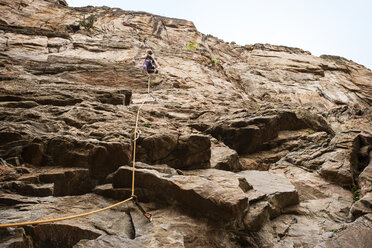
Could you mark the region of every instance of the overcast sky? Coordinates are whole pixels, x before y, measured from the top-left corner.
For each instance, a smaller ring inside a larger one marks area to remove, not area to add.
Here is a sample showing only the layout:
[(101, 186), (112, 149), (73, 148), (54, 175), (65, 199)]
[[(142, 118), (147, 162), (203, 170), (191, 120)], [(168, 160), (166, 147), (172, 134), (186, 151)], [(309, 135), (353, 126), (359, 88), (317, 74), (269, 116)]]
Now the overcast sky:
[(116, 7), (126, 10), (144, 11), (159, 15), (193, 21), (199, 31), (205, 34), (210, 34), (226, 41), (234, 41), (241, 45), (259, 43), (266, 43), (296, 47), (309, 51), (314, 55), (328, 54), (342, 56), (372, 69), (372, 0), (228, 0), (206, 0), (194, 1), (172, 0), (137, 0), (67, 0), (70, 7), (78, 7), (90, 5)]

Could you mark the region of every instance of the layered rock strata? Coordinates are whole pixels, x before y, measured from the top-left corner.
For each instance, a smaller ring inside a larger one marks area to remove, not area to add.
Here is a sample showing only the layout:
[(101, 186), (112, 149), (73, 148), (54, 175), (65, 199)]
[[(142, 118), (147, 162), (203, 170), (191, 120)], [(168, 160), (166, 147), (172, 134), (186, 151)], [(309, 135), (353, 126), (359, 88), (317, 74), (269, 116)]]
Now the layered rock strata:
[[(150, 224), (132, 202), (88, 217), (47, 224), (12, 228), (0, 228), (0, 246), (5, 247), (350, 247), (367, 247), (371, 243), (372, 145), (372, 71), (342, 57), (326, 55), (317, 57), (302, 49), (262, 44), (240, 46), (197, 31), (193, 23), (189, 21), (105, 7), (70, 8), (64, 0), (0, 0), (0, 213), (0, 224), (55, 218), (87, 212), (108, 206), (131, 195), (131, 170), (133, 154), (133, 135), (137, 111), (141, 106), (136, 156), (135, 193), (143, 207), (154, 215)], [(160, 73), (150, 78), (151, 95), (147, 93), (149, 77), (141, 68), (142, 58), (147, 49), (153, 50), (160, 65)], [(92, 14), (96, 20), (91, 28), (81, 22)], [(198, 44), (197, 48), (186, 44)]]

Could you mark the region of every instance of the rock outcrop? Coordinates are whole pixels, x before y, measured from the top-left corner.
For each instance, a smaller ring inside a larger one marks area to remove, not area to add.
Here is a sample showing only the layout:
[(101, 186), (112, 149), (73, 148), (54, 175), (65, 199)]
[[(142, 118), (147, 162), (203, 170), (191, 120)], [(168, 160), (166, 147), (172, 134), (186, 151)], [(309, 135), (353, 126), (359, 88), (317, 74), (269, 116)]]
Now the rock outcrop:
[[(326, 55), (317, 57), (302, 49), (262, 44), (240, 46), (197, 31), (193, 23), (189, 21), (105, 7), (69, 8), (65, 0), (0, 0), (0, 167), (0, 224), (55, 218), (89, 212), (131, 197), (134, 133), (137, 111), (140, 111), (136, 147), (135, 193), (143, 207), (153, 214), (153, 222), (149, 224), (133, 202), (87, 217), (46, 224), (11, 228), (0, 228), (0, 247), (347, 247), (368, 247), (372, 233), (372, 107), (372, 71), (342, 57)], [(147, 49), (153, 50), (160, 65), (160, 73), (150, 77), (141, 69), (142, 57)], [(92, 27), (82, 21), (89, 15), (95, 19)]]

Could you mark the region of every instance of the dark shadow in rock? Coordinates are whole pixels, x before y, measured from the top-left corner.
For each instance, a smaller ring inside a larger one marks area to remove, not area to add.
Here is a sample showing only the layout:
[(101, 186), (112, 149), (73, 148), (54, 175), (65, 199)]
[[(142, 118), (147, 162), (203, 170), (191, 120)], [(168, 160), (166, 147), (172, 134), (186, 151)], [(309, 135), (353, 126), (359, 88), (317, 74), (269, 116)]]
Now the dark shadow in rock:
[(169, 133), (170, 134), (163, 134), (153, 135), (149, 137), (140, 138), (138, 141), (137, 157), (139, 161), (151, 164), (167, 164), (172, 167), (178, 169), (189, 169), (210, 168), (211, 146), (210, 138), (205, 135), (196, 134), (186, 135), (181, 135)]
[(129, 216), (129, 218), (131, 227), (129, 233), (129, 238), (131, 239), (135, 239), (136, 235), (136, 232), (132, 216), (129, 210), (128, 212), (125, 213)]
[(69, 225), (61, 224), (43, 224), (45, 225), (29, 226), (24, 227), (26, 235), (30, 237), (34, 246), (32, 247), (41, 248), (69, 248), (74, 246), (78, 242), (83, 239), (90, 239), (90, 240), (98, 238), (101, 234), (88, 230), (82, 229), (78, 227)]

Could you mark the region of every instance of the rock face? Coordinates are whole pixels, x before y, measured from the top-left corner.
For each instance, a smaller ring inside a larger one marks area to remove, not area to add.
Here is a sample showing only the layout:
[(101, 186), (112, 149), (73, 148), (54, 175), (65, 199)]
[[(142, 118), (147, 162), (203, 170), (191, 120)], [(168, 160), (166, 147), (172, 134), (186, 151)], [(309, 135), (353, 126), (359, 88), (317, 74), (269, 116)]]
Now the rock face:
[[(152, 201), (167, 202), (177, 201), (184, 206), (194, 211), (196, 215), (204, 215), (226, 223), (230, 221), (239, 220), (239, 216), (243, 214), (248, 205), (248, 199), (241, 188), (239, 187), (240, 183), (239, 179), (235, 174), (231, 173), (215, 171), (214, 169), (193, 172), (193, 174), (187, 175), (170, 175), (151, 170), (143, 169), (137, 169), (136, 174), (137, 185), (139, 190), (143, 189), (148, 194), (144, 196), (138, 196), (142, 198), (147, 198)], [(132, 171), (130, 167), (124, 166), (117, 170), (113, 177), (113, 188), (131, 188)]]
[(334, 239), (324, 242), (316, 246), (317, 248), (330, 247), (328, 248), (345, 247), (367, 247), (371, 245), (372, 239), (372, 217), (370, 214), (359, 218), (353, 223), (346, 226), (347, 227), (338, 234), (336, 234)]
[[(149, 14), (102, 7), (69, 8), (65, 0), (0, 0), (0, 149), (0, 224), (56, 218), (92, 211), (125, 199), (131, 195), (134, 128), (138, 110), (139, 114), (136, 153), (135, 193), (143, 207), (153, 214), (153, 222), (149, 224), (133, 202), (87, 217), (46, 224), (13, 228), (0, 228), (0, 247), (369, 247), (371, 234), (372, 154), (372, 72), (364, 67), (341, 57), (326, 55), (317, 57), (298, 48), (260, 44), (241, 46), (198, 32), (192, 22)], [(142, 57), (147, 49), (153, 50), (160, 65), (160, 73), (150, 77), (141, 69)], [(83, 18), (94, 14), (95, 21), (92, 27), (79, 23)], [(196, 49), (186, 48), (190, 42), (199, 43)]]
[(210, 164), (211, 150), (210, 151), (211, 143), (209, 137), (204, 135), (180, 135), (162, 134), (160, 135), (154, 135), (144, 139), (139, 138), (138, 145), (138, 156), (139, 160), (153, 164), (160, 164), (165, 163), (175, 168), (181, 169), (185, 169), (208, 168)]
[(272, 174), (266, 171), (255, 171), (243, 171), (238, 174), (242, 176), (253, 186), (252, 192), (247, 192), (249, 200), (252, 202), (258, 201), (264, 199), (269, 203), (270, 211), (270, 216), (273, 218), (279, 215), (281, 210), (286, 207), (299, 203), (299, 199), (298, 194), (295, 187), (283, 176)]

